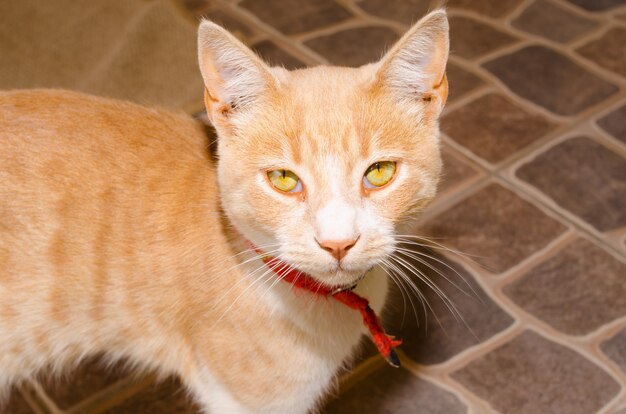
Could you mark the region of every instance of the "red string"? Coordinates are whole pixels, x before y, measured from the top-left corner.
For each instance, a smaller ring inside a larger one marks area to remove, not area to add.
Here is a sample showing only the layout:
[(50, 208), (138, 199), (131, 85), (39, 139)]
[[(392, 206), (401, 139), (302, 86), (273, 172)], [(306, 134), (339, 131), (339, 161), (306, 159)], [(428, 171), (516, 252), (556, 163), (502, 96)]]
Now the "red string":
[(255, 248), (256, 252), (262, 255), (263, 260), (281, 279), (295, 287), (306, 290), (316, 295), (326, 297), (330, 296), (334, 299), (350, 308), (360, 312), (364, 324), (368, 329), (371, 335), (373, 341), (379, 351), (392, 366), (399, 367), (400, 362), (394, 350), (395, 347), (401, 345), (402, 341), (394, 339), (385, 333), (378, 317), (370, 306), (368, 300), (349, 289), (335, 289), (322, 285), (310, 276), (297, 270), (292, 268), (276, 258), (265, 256), (262, 252)]

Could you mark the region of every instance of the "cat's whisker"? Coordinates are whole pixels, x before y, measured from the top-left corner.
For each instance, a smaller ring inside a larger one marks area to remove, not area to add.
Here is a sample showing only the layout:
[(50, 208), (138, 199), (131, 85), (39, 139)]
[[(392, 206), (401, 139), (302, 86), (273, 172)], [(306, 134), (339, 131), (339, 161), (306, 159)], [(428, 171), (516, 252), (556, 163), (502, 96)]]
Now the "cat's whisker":
[[(476, 299), (480, 302), (482, 302), (478, 294), (475, 290), (463, 276), (450, 265), (434, 257), (417, 251), (396, 247), (396, 252), (411, 258), (428, 267), (435, 272), (453, 286), (461, 293), (472, 299)], [(455, 283), (440, 270), (419, 256), (427, 257), (443, 265), (454, 272), (464, 283), (471, 291), (473, 295), (471, 295)]]
[(403, 313), (401, 322), (401, 326), (403, 326), (405, 321), (407, 305), (407, 294), (411, 305), (415, 318), (418, 330), (419, 328), (419, 318), (415, 306), (411, 297), (409, 293), (405, 291), (406, 289), (396, 277), (393, 273), (388, 270), (384, 265), (379, 266), (393, 282), (397, 286), (399, 291), (400, 291), (403, 303)]
[(259, 302), (262, 301), (266, 294), (273, 289), (275, 285), (283, 279), (283, 275), (282, 277), (281, 274), (289, 272), (294, 269), (293, 265), (282, 261), (282, 266), (278, 269), (271, 268), (276, 275), (275, 280), (271, 284), (260, 296), (258, 300)]
[[(262, 256), (252, 250), (247, 250), (251, 253), (254, 252), (254, 256), (247, 259), (234, 265), (229, 268), (222, 271), (212, 277), (209, 281), (212, 281), (222, 276), (230, 271), (234, 270), (239, 267), (254, 261), (258, 259), (262, 261)], [(280, 251), (280, 249), (276, 249), (272, 250), (263, 253), (271, 255)]]
[[(248, 262), (251, 262), (257, 259), (261, 260), (261, 262), (257, 268), (251, 272), (247, 274), (247, 277), (241, 278), (234, 284), (222, 294), (221, 298), (215, 303), (214, 308), (217, 308), (222, 301), (233, 289), (237, 288), (240, 284), (244, 283), (254, 276), (261, 270), (269, 266), (264, 262), (262, 260), (260, 255), (255, 256), (255, 257), (248, 259)], [(223, 274), (226, 272), (222, 272), (219, 274)]]
[[(488, 259), (488, 257), (479, 255), (472, 254), (453, 249), (436, 242), (418, 236), (404, 235), (399, 236), (397, 235), (394, 237), (397, 244), (415, 246), (422, 248), (447, 252), (460, 257), (470, 262), (475, 266), (485, 268), (490, 271), (488, 266), (477, 261), (477, 259)], [(414, 239), (427, 241), (425, 243), (420, 243), (414, 240)]]
[[(214, 323), (214, 325), (218, 324), (228, 313), (245, 293), (251, 290), (258, 282), (264, 278), (269, 275), (268, 280), (271, 280), (274, 270), (272, 266), (267, 266), (267, 269), (249, 285), (245, 287), (243, 291), (236, 297), (222, 314)], [(267, 280), (261, 284), (261, 286), (267, 282)], [(263, 267), (256, 269), (259, 270), (263, 268)], [(222, 296), (223, 299), (226, 296)]]
[(421, 271), (403, 259), (396, 256), (391, 256), (390, 258), (397, 261), (401, 265), (402, 265), (409, 270), (414, 272), (413, 274), (429, 286), (440, 298), (457, 322), (461, 322), (475, 338), (478, 338), (456, 306), (454, 302), (435, 284)]
[(303, 272), (302, 271), (298, 271), (294, 279), (291, 283), (291, 290), (295, 289), (297, 283), (299, 279), (303, 274)]
[(456, 319), (456, 309), (452, 303), (449, 297), (433, 282), (422, 272), (410, 263), (403, 259), (397, 256), (391, 256), (390, 258), (419, 278), (430, 288), (437, 294)]
[[(443, 244), (437, 242), (429, 238), (424, 237), (415, 235), (394, 235), (394, 238), (398, 241), (409, 244), (413, 244), (422, 247), (431, 248), (446, 251), (453, 254), (463, 257), (473, 262), (474, 262), (474, 258), (480, 258), (484, 259), (484, 256), (472, 254), (451, 248)], [(419, 243), (414, 240), (423, 241), (427, 243)]]
[[(252, 259), (262, 256), (257, 251), (263, 251), (263, 254), (267, 254), (270, 255), (280, 250), (281, 243), (272, 243), (267, 245), (256, 248), (256, 247), (246, 249), (242, 251), (228, 257), (222, 260), (218, 265), (236, 258), (239, 256), (250, 253), (254, 253), (256, 255)], [(268, 248), (279, 247), (278, 249), (268, 250)], [(239, 263), (233, 267), (233, 268), (238, 266), (243, 263)]]
[(429, 310), (432, 312), (435, 319), (439, 324), (441, 326), (437, 315), (427, 298), (414, 283), (405, 273), (403, 270), (390, 260), (387, 260), (386, 263), (390, 270), (396, 274), (399, 278), (407, 284), (408, 288), (416, 294), (420, 300), (424, 314), (425, 320), (425, 329), (427, 329), (428, 311)]
[(426, 299), (422, 292), (419, 289), (405, 274), (403, 270), (390, 260), (386, 259), (384, 262), (388, 269), (399, 278), (398, 280), (405, 283), (408, 288), (407, 293), (410, 300), (411, 296), (410, 292), (414, 292), (420, 301), (422, 305), (422, 309), (427, 316), (427, 308)]

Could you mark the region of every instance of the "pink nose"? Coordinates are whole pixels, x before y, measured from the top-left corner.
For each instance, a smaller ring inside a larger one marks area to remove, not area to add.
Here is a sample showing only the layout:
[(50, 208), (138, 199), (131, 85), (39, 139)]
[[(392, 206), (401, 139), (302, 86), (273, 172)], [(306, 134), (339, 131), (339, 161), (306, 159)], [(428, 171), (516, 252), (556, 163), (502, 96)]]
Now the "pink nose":
[(355, 245), (359, 238), (359, 237), (353, 239), (347, 240), (332, 240), (316, 241), (320, 247), (328, 252), (334, 257), (339, 260), (346, 256), (347, 252)]

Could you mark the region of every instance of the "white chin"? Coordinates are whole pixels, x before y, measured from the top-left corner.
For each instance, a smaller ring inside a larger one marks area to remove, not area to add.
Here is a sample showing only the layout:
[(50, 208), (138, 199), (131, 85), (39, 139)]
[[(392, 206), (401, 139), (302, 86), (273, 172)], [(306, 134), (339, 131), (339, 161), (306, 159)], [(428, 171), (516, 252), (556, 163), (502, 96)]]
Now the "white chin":
[(339, 270), (325, 274), (321, 275), (316, 275), (316, 279), (326, 285), (331, 286), (348, 287), (356, 283), (368, 272), (365, 268), (364, 270), (354, 271)]

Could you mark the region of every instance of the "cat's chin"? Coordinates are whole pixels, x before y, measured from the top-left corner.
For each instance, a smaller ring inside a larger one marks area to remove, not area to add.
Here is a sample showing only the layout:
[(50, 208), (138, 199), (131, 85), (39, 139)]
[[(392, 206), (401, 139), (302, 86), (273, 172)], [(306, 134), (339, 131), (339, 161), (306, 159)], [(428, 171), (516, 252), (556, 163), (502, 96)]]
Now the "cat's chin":
[(372, 268), (367, 269), (357, 270), (342, 270), (338, 269), (334, 271), (320, 274), (313, 274), (312, 276), (321, 283), (326, 286), (340, 289), (343, 288), (350, 288), (354, 286), (365, 277), (365, 276)]

